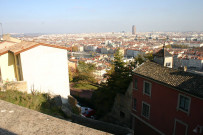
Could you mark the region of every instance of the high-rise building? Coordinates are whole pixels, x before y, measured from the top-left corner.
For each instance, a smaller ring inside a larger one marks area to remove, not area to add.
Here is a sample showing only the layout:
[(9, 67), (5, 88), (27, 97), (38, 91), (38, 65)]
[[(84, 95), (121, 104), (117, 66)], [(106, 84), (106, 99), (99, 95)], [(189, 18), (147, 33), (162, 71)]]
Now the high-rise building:
[(132, 27), (132, 34), (135, 35), (136, 33), (136, 26), (134, 24)]

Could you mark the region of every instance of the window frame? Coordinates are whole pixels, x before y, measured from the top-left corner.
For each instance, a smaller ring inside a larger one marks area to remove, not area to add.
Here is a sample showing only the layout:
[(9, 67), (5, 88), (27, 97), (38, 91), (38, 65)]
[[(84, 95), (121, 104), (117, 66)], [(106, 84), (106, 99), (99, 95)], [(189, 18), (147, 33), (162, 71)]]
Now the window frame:
[[(138, 90), (138, 79), (136, 78), (134, 78), (133, 83), (133, 88), (134, 90)], [(136, 79), (137, 87), (135, 87), (135, 86), (135, 81)]]
[[(144, 81), (143, 84), (143, 94), (147, 95), (151, 97), (152, 85), (152, 83), (147, 81)], [(149, 94), (145, 92), (145, 83), (148, 83), (149, 84), (150, 92)]]
[[(178, 100), (177, 109), (178, 110), (182, 111), (188, 114), (190, 113), (191, 99), (192, 98), (183, 94), (179, 94), (178, 96)], [(188, 98), (189, 99), (188, 110), (189, 111), (183, 110), (185, 109), (180, 108), (180, 101), (181, 97), (180, 99), (181, 96), (185, 98)]]
[[(149, 120), (150, 118), (150, 111), (151, 107), (150, 104), (146, 103), (147, 102), (142, 101), (142, 107), (141, 116), (142, 116), (147, 119)], [(149, 115), (147, 118), (144, 114), (143, 116), (143, 106), (144, 104), (148, 106), (149, 108), (149, 113), (148, 111)]]
[[(134, 96), (133, 101), (133, 110), (136, 111), (137, 111), (137, 100)], [(136, 100), (136, 105), (134, 101)]]

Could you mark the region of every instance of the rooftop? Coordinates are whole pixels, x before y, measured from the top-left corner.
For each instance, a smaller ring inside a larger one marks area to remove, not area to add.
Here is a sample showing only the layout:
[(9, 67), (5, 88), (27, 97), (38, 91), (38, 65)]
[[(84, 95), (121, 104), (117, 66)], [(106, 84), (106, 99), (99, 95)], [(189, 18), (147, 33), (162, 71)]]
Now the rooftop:
[[(163, 49), (160, 49), (159, 51), (154, 54), (154, 56), (161, 57), (172, 57), (172, 53), (171, 55), (167, 50)], [(163, 52), (163, 50), (164, 50), (164, 51)]]
[(195, 96), (197, 96), (201, 98), (203, 98), (203, 76), (199, 75), (200, 74), (195, 74), (188, 72), (184, 72), (184, 71), (166, 67), (163, 67), (163, 66), (156, 63), (155, 62), (147, 61), (134, 70), (134, 73), (143, 77), (145, 77), (151, 79), (155, 81), (160, 82), (167, 85), (175, 88), (184, 92), (186, 92)]

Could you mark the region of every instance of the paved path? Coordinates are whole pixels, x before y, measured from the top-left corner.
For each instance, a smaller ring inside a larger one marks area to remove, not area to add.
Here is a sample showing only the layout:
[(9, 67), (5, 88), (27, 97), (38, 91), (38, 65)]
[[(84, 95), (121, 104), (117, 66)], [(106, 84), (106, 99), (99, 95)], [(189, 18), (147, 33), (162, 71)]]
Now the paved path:
[(67, 134), (68, 135), (105, 135), (109, 133), (107, 133), (97, 130), (83, 126), (70, 122), (63, 120), (35, 111), (16, 105), (0, 100), (0, 135), (13, 135), (17, 134), (24, 135), (63, 135)]

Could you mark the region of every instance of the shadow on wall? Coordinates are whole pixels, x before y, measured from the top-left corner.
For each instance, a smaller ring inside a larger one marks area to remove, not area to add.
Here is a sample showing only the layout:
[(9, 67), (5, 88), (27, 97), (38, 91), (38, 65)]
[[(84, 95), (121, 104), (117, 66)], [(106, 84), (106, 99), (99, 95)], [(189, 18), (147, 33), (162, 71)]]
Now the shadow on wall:
[(14, 133), (2, 128), (0, 128), (0, 135), (16, 135), (18, 134)]
[(8, 54), (8, 66), (14, 66), (14, 58), (13, 54), (9, 53)]

